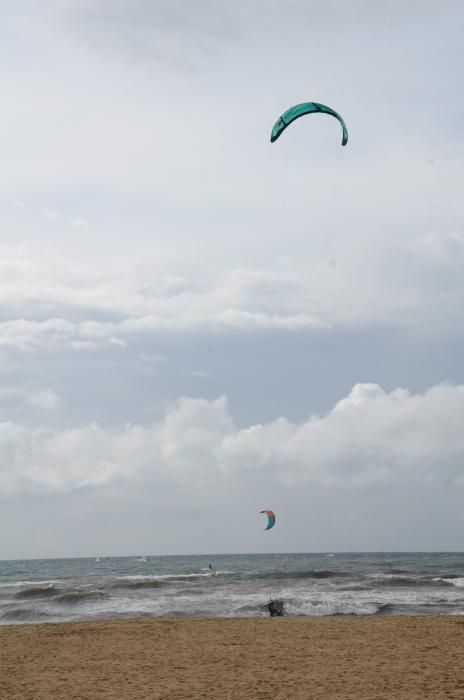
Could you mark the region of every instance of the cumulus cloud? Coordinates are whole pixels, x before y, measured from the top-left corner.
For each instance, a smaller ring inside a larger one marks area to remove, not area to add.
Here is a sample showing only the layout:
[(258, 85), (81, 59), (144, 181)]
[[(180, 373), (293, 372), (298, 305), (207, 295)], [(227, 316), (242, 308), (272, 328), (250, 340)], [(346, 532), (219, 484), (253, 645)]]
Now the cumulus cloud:
[(95, 487), (121, 480), (169, 480), (174, 488), (188, 488), (188, 493), (213, 492), (218, 485), (239, 479), (248, 473), (256, 473), (278, 485), (296, 488), (306, 482), (351, 489), (410, 481), (452, 483), (464, 483), (463, 448), (464, 386), (438, 385), (419, 395), (400, 388), (388, 393), (376, 384), (358, 384), (324, 416), (312, 416), (302, 423), (293, 423), (285, 418), (244, 428), (237, 428), (224, 397), (214, 400), (179, 398), (158, 422), (147, 426), (127, 424), (120, 429), (106, 429), (96, 424), (53, 432), (44, 428), (31, 430), (11, 422), (0, 423), (0, 492), (4, 495), (25, 491), (70, 491), (84, 487)]

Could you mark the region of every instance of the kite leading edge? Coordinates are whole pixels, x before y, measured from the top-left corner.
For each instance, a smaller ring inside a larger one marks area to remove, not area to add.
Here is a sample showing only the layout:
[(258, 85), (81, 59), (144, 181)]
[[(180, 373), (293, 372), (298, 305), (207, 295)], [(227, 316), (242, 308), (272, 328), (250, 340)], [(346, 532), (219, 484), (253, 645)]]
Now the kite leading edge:
[(306, 102), (294, 106), (285, 111), (276, 122), (273, 127), (270, 140), (272, 142), (276, 141), (285, 129), (295, 120), (303, 116), (314, 113), (323, 113), (328, 114), (336, 118), (340, 123), (342, 127), (342, 146), (345, 146), (348, 141), (348, 131), (345, 123), (341, 116), (336, 111), (325, 105), (315, 102)]

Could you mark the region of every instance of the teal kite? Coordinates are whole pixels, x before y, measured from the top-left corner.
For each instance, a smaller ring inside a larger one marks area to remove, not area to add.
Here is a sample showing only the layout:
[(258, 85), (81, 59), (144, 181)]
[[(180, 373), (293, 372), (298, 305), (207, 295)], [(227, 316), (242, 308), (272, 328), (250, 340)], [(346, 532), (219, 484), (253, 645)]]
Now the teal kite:
[(294, 121), (299, 118), (308, 114), (319, 113), (323, 113), (328, 114), (336, 118), (341, 124), (343, 133), (342, 142), (342, 146), (345, 146), (348, 140), (348, 132), (345, 122), (339, 114), (329, 107), (319, 103), (313, 102), (301, 103), (290, 108), (281, 115), (274, 125), (272, 131), (270, 141), (272, 142), (276, 141), (285, 129)]

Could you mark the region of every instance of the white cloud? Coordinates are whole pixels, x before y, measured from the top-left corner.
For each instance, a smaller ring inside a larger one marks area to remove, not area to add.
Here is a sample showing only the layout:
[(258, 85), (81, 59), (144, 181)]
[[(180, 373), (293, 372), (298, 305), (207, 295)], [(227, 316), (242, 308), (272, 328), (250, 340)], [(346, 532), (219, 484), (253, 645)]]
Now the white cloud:
[(86, 340), (75, 340), (71, 342), (71, 348), (76, 351), (83, 351), (92, 352), (98, 350), (98, 344), (92, 341)]
[(54, 210), (46, 208), (42, 209), (42, 214), (49, 219), (61, 223), (68, 225), (75, 228), (87, 228), (88, 224), (83, 218), (75, 217), (65, 216)]
[(58, 409), (63, 404), (60, 398), (53, 390), (45, 389), (39, 391), (31, 392), (24, 386), (0, 387), (0, 402), (7, 404), (21, 403), (42, 411), (48, 412), (52, 412)]
[[(85, 261), (62, 257), (55, 250), (20, 248), (3, 248), (2, 273), (0, 281), (0, 303), (25, 317), (0, 322), (0, 345), (26, 350), (41, 348), (52, 349), (69, 344), (75, 349), (94, 349), (103, 341), (121, 345), (133, 336), (158, 331), (183, 330), (258, 330), (269, 329), (296, 330), (304, 328), (327, 327), (327, 322), (320, 319), (314, 309), (315, 304), (293, 303), (292, 298), (301, 283), (290, 271), (230, 270), (221, 275), (206, 268), (203, 276), (199, 275), (200, 261), (192, 255), (190, 271), (186, 277), (184, 249), (168, 253), (173, 270), (166, 269), (163, 250), (156, 250), (139, 257)], [(59, 316), (39, 322), (28, 318), (42, 308), (49, 312), (54, 309), (75, 316), (77, 312), (85, 318), (78, 323)], [(92, 320), (103, 313), (125, 317), (119, 321), (107, 322)], [(176, 269), (183, 271), (183, 275), (175, 274)], [(304, 288), (298, 292), (304, 297)]]
[(110, 345), (114, 345), (120, 347), (124, 347), (126, 346), (126, 342), (119, 338), (113, 336), (111, 337), (110, 337), (108, 342), (109, 342)]
[(46, 411), (55, 411), (60, 407), (62, 402), (59, 396), (53, 390), (43, 390), (38, 392), (30, 394), (26, 399), (26, 403), (36, 408)]
[(143, 363), (154, 366), (164, 365), (168, 360), (166, 356), (158, 354), (143, 353), (143, 352), (139, 354), (139, 358)]
[(28, 209), (28, 206), (23, 202), (19, 200), (15, 199), (13, 200), (12, 201), (13, 205), (21, 209)]
[(214, 489), (228, 480), (238, 480), (248, 472), (256, 472), (268, 481), (294, 488), (308, 481), (330, 486), (353, 488), (415, 481), (420, 482), (464, 483), (463, 453), (464, 386), (438, 385), (421, 394), (413, 395), (403, 388), (387, 393), (375, 384), (359, 384), (324, 417), (313, 416), (298, 425), (282, 418), (266, 424), (240, 429), (234, 424), (225, 397), (211, 401), (183, 397), (170, 406), (162, 420), (149, 426), (127, 424), (119, 430), (103, 428), (95, 424), (56, 432), (44, 429), (31, 430), (10, 422), (0, 424), (0, 493), (6, 494), (24, 491), (68, 491), (85, 487), (95, 487), (123, 479), (168, 479), (173, 487), (186, 488), (190, 496), (197, 492), (214, 493)]
[[(365, 257), (359, 255), (355, 238), (340, 244), (336, 261), (326, 254), (314, 254), (311, 260), (286, 255), (249, 268), (218, 267), (207, 263), (191, 248), (172, 246), (170, 250), (152, 248), (140, 255), (93, 258), (74, 256), (70, 258), (51, 248), (30, 246), (5, 247), (1, 250), (0, 279), (0, 304), (9, 310), (10, 320), (0, 322), (0, 345), (25, 350), (71, 347), (77, 351), (127, 343), (139, 336), (155, 332), (182, 331), (228, 332), (277, 330), (292, 331), (374, 323), (421, 325), (427, 329), (462, 326), (459, 309), (464, 299), (464, 280), (461, 271), (464, 260), (464, 236), (458, 232), (443, 234), (435, 232), (390, 242), (373, 239), (365, 242)], [(33, 320), (39, 312), (42, 320)]]
[(56, 318), (52, 318), (41, 322), (22, 319), (7, 321), (0, 323), (0, 346), (13, 347), (23, 350), (30, 350), (44, 347), (49, 349), (53, 349), (59, 346), (73, 334), (75, 325), (63, 319)]

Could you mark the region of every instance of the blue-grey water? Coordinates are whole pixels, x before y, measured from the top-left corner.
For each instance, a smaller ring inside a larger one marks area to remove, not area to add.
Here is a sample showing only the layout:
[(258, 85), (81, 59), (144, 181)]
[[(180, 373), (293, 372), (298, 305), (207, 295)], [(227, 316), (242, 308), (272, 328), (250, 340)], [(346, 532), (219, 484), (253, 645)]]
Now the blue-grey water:
[(106, 619), (143, 616), (178, 615), (236, 616), (268, 616), (267, 603), (272, 596), (284, 600), (286, 615), (320, 616), (325, 615), (464, 614), (464, 553), (401, 553), (303, 554), (282, 554), (179, 556), (147, 556), (7, 561), (0, 561), (0, 620), (1, 624)]

